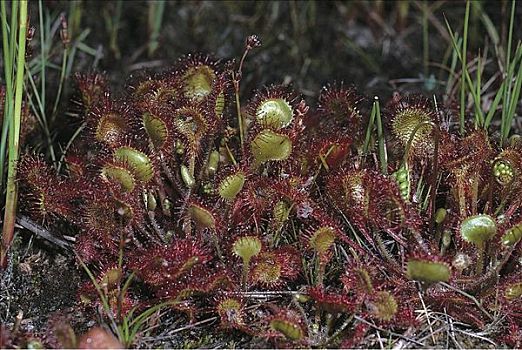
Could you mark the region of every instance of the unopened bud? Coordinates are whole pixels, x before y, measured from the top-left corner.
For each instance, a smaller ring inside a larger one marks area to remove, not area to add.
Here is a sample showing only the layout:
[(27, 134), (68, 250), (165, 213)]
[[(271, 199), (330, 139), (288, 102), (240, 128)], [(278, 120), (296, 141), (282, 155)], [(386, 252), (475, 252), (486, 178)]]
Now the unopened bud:
[(249, 50), (253, 48), (256, 48), (261, 46), (261, 42), (258, 36), (254, 34), (247, 37), (246, 42), (246, 48)]
[(70, 39), (68, 31), (68, 24), (66, 18), (64, 14), (61, 14), (60, 18), (61, 22), (60, 37), (63, 44), (63, 45), (67, 47), (69, 45), (70, 41)]

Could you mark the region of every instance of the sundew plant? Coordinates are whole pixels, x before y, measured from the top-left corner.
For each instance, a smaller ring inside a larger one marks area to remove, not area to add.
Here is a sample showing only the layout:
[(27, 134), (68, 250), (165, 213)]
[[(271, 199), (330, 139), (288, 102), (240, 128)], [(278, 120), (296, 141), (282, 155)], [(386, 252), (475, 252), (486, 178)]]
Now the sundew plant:
[[(373, 330), (414, 347), (425, 346), (425, 339), (437, 337), (429, 315), (440, 315), (489, 337), (494, 344), (519, 348), (522, 344), (522, 275), (521, 262), (522, 214), (522, 140), (516, 126), (522, 80), (522, 43), (510, 37), (498, 90), (489, 106), (482, 102), (481, 62), (474, 72), (467, 65), (466, 34), (470, 5), (468, 1), (463, 37), (447, 22), (455, 68), (462, 63), (461, 80), (455, 96), (397, 92), (388, 100), (368, 96), (345, 80), (326, 84), (312, 102), (295, 88), (281, 84), (261, 86), (246, 99), (240, 89), (250, 52), (264, 49), (257, 35), (247, 37), (243, 55), (235, 61), (201, 53), (189, 53), (158, 73), (133, 74), (117, 89), (111, 88), (107, 76), (100, 73), (75, 73), (72, 105), (75, 121), (81, 126), (63, 152), (45, 156), (29, 151), (17, 154), (20, 123), (35, 114), (20, 87), (24, 80), (25, 17), (20, 17), (19, 44), (4, 31), (5, 68), (10, 74), (0, 96), (9, 154), (2, 257), (7, 260), (16, 215), (13, 195), (18, 198), (18, 210), (50, 232), (61, 232), (71, 238), (76, 264), (85, 274), (76, 298), (84, 313), (99, 322), (120, 346), (132, 347), (159, 334), (156, 345), (169, 338), (169, 321), (178, 325), (215, 324), (203, 329), (207, 337), (229, 337), (272, 347), (377, 347)], [(80, 346), (75, 337), (60, 335), (61, 346)], [(1, 2), (3, 27), (7, 24), (5, 2)], [(11, 344), (29, 344), (10, 334)], [(511, 34), (516, 4), (512, 3)]]

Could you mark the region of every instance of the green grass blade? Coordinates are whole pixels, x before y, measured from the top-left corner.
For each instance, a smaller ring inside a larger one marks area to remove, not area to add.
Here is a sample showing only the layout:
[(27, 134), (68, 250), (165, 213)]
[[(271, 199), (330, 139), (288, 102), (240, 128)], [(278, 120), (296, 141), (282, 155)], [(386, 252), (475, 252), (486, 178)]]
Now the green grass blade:
[(170, 300), (153, 306), (143, 312), (135, 318), (132, 319), (129, 324), (128, 327), (130, 330), (128, 335), (127, 344), (123, 344), (128, 347), (129, 347), (145, 322), (155, 313), (165, 306), (174, 305), (180, 302), (176, 300)]
[(54, 121), (58, 107), (59, 102), (62, 94), (62, 91), (67, 74), (67, 65), (69, 50), (68, 45), (65, 45), (63, 52), (62, 59), (62, 64), (60, 72), (60, 77), (57, 95), (56, 95), (51, 116), (51, 123)]
[(103, 307), (106, 312), (109, 312), (110, 308), (107, 297), (106, 297), (104, 292), (103, 292), (101, 287), (97, 281), (96, 278), (91, 271), (78, 255), (77, 254), (77, 258), (80, 263), (80, 264), (87, 274), (94, 286), (102, 302)]
[(423, 43), (423, 67), (424, 77), (427, 78), (429, 73), (429, 29), (428, 20), (429, 4), (426, 2), (422, 2), (422, 21)]
[[(12, 3), (11, 10), (11, 17), (10, 36), (9, 43), (10, 41), (10, 46), (11, 68), (11, 76), (13, 80), (14, 78), (15, 70), (15, 63), (14, 63), (16, 56), (17, 45), (16, 44), (16, 36), (18, 25), (18, 6), (14, 6), (15, 2), (10, 2)], [(14, 87), (13, 89), (13, 97), (14, 95)], [(14, 80), (13, 81), (14, 86)]]
[(11, 29), (7, 20), (6, 7), (5, 0), (1, 0), (1, 12), (2, 34), (3, 57), (4, 63), (4, 71), (6, 82), (6, 92), (12, 92), (12, 83), (13, 85), (12, 76), (12, 61), (14, 58), (11, 54), (11, 43), (9, 39), (9, 33)]
[(501, 145), (504, 144), (510, 131), (512, 118), (509, 113), (509, 107), (505, 109), (505, 105), (509, 103), (510, 99), (512, 85), (512, 81), (514, 76), (514, 72), (510, 66), (512, 40), (514, 20), (515, 10), (515, 0), (513, 0), (511, 9), (510, 22), (508, 34), (505, 69), (506, 73), (507, 87), (504, 92), (503, 107), (502, 111), (501, 132)]
[(505, 87), (505, 82), (503, 82), (499, 88), (492, 103), (488, 112), (485, 118), (484, 127), (487, 131), (490, 125), (496, 110), (503, 96)]
[(381, 117), (379, 100), (376, 95), (374, 103), (376, 107), (376, 111), (375, 116), (376, 114), (377, 127), (378, 135), (379, 153), (379, 157), (381, 168), (381, 172), (386, 175), (387, 173), (387, 154), (386, 149), (385, 136), (383, 130)]
[(373, 104), (368, 125), (366, 131), (365, 141), (363, 147), (363, 156), (366, 156), (367, 154), (371, 138), (371, 135), (372, 131), (375, 121), (376, 108), (375, 104)]
[[(53, 166), (56, 166), (56, 156), (54, 150), (47, 120), (43, 104), (43, 98), (38, 92), (36, 84), (32, 76), (32, 74), (28, 74), (29, 81), (33, 92), (28, 99), (30, 105), (34, 115), (35, 115), (43, 131), (46, 138)], [(37, 105), (35, 105), (33, 101), (32, 96), (36, 98)], [(27, 86), (26, 89), (27, 92)]]
[(482, 3), (478, 1), (473, 1), (472, 6), (477, 9), (480, 15), (481, 21), (487, 32), (490, 39), (494, 46), (496, 55), (503, 61), (502, 56), (503, 58), (503, 54), (500, 48), (500, 37), (496, 28), (491, 19), (483, 8)]
[(81, 42), (77, 44), (77, 48), (81, 51), (86, 53), (92, 56), (96, 56), (97, 54), (97, 50), (90, 47), (84, 43)]
[[(454, 49), (453, 44), (451, 42), (448, 48), (451, 52), (451, 62), (448, 75), (449, 75), (447, 84), (446, 85), (446, 95), (450, 95), (451, 94), (451, 90), (454, 85), (454, 81), (456, 80), (456, 74), (455, 72), (458, 61), (459, 60), (457, 50)], [(456, 37), (456, 45), (459, 49), (462, 44), (462, 40), (460, 37)]]
[(39, 8), (40, 37), (40, 46), (41, 50), (40, 63), (41, 67), (40, 73), (41, 91), (40, 89), (41, 98), (41, 102), (42, 106), (41, 109), (44, 114), (41, 115), (45, 116), (45, 111), (46, 79), (46, 50), (45, 39), (44, 20), (44, 16), (42, 6), (42, 0), (39, 0), (38, 6)]
[(518, 68), (518, 73), (515, 79), (515, 82), (509, 103), (509, 107), (508, 109), (506, 125), (504, 130), (506, 134), (503, 134), (503, 140), (507, 140), (510, 132), (512, 123), (516, 112), (516, 107), (519, 102), (520, 95), (522, 83), (522, 61)]
[[(461, 71), (463, 75), (467, 70), (467, 47), (468, 31), (469, 17), (470, 3), (468, 0), (466, 3), (466, 8), (464, 20), (464, 24), (463, 39), (462, 50), (460, 56), (462, 65), (461, 66)], [(460, 133), (464, 134), (466, 106), (466, 84), (465, 79), (461, 78), (460, 101), (460, 117), (459, 119)]]
[(5, 268), (7, 264), (7, 254), (13, 238), (16, 216), (17, 196), (18, 192), (17, 183), (17, 165), (19, 154), (19, 141), (21, 122), (21, 116), (23, 89), (26, 45), (27, 17), (27, 1), (23, 0), (18, 3), (12, 3), (13, 8), (20, 7), (20, 16), (18, 32), (18, 49), (16, 66), (16, 78), (14, 108), (14, 113), (10, 116), (11, 120), (9, 123), (8, 174), (6, 191), (6, 199), (3, 228), (2, 237), (2, 244), (0, 256), (0, 267)]
[(482, 86), (482, 80), (484, 72), (485, 67), (488, 61), (488, 46), (486, 46), (483, 54), (481, 57), (480, 50), (477, 58), (477, 66), (476, 79), (475, 92), (474, 96), (477, 100), (475, 102), (476, 122), (479, 127), (484, 128), (485, 118), (484, 113), (482, 109), (482, 100), (481, 96), (483, 87)]
[(1, 133), (0, 148), (0, 193), (3, 193), (4, 183), (4, 167), (8, 137), (9, 123), (11, 119), (10, 116), (12, 112), (13, 91), (12, 70), (12, 62), (14, 58), (11, 55), (11, 50), (9, 38), (9, 32), (10, 30), (6, 12), (6, 2), (2, 0), (0, 4), (1, 8), (2, 42), (3, 52), (4, 70), (6, 90), (4, 105), (4, 115), (2, 129)]
[(152, 56), (159, 46), (159, 41), (158, 43), (160, 28), (161, 30), (162, 20), (166, 2), (162, 0), (158, 1), (153, 1), (149, 2), (148, 24), (149, 28), (150, 38), (149, 36), (148, 54), (150, 58)]
[(512, 4), (510, 16), (510, 23), (508, 33), (507, 47), (506, 56), (506, 70), (509, 65), (511, 55), (511, 51), (513, 34), (513, 30), (515, 14), (515, 5), (516, 1), (512, 0)]
[[(28, 79), (33, 92), (28, 99), (32, 101), (32, 96), (34, 96), (36, 103), (34, 106), (33, 111), (42, 129), (47, 129), (47, 127), (44, 108), (42, 99), (39, 93), (38, 94), (38, 89), (35, 82), (33, 76), (32, 78), (32, 72), (30, 72), (31, 74), (28, 75)], [(29, 72), (29, 68), (27, 67), (27, 68)], [(27, 87), (26, 90), (28, 90)]]
[[(466, 81), (469, 90), (472, 96), (474, 104), (480, 106), (481, 104), (480, 94), (477, 94), (477, 89), (470, 76), (469, 71), (466, 69), (461, 73), (465, 76), (462, 79)], [(461, 62), (463, 62), (462, 50), (460, 50), (456, 38), (455, 34), (446, 18), (446, 24), (454, 50)], [(475, 116), (475, 120), (476, 124), (482, 126), (484, 118), (483, 113), (481, 108), (478, 108)], [(460, 127), (462, 124), (465, 120), (461, 108), (460, 121)], [(463, 102), (461, 94), (461, 103)]]

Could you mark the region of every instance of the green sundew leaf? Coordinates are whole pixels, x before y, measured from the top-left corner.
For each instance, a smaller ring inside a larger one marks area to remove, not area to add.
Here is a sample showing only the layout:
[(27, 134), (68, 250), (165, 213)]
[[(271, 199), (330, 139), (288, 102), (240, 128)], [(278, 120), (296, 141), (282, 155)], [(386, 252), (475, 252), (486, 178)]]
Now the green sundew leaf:
[(164, 144), (167, 139), (168, 135), (168, 130), (164, 122), (159, 118), (149, 113), (145, 113), (143, 116), (143, 123), (144, 127), (152, 142), (155, 147), (160, 148)]
[(375, 295), (372, 299), (374, 299), (369, 303), (370, 307), (370, 312), (377, 317), (380, 321), (390, 321), (394, 317), (398, 310), (398, 306), (396, 301), (392, 294), (387, 291), (378, 291)]
[(321, 255), (323, 255), (328, 251), (335, 241), (336, 237), (336, 233), (335, 230), (328, 226), (324, 226), (317, 229), (312, 235), (309, 240), (309, 243), (312, 248)]
[(273, 219), (275, 223), (276, 227), (281, 227), (288, 219), (290, 211), (290, 206), (283, 200), (276, 202), (272, 211), (273, 215)]
[(189, 206), (188, 211), (190, 214), (192, 218), (198, 226), (206, 228), (215, 228), (216, 224), (215, 218), (213, 216), (209, 211), (199, 206), (193, 204)]
[(448, 282), (450, 277), (450, 269), (446, 264), (438, 262), (423, 260), (410, 260), (407, 264), (407, 276), (411, 279), (431, 284), (431, 283), (442, 282)]
[(276, 128), (276, 129), (283, 128), (287, 126), (292, 122), (293, 118), (293, 111), (290, 105), (286, 100), (279, 98), (273, 99), (264, 100), (259, 106), (256, 111), (256, 118), (261, 125)]
[(512, 246), (519, 242), (521, 240), (522, 236), (522, 223), (519, 224), (514, 226), (506, 231), (502, 237), (501, 240), (503, 244), (508, 246)]
[(494, 220), (491, 216), (483, 214), (478, 214), (480, 215), (471, 216), (467, 218), (461, 223), (460, 232), (463, 239), (469, 242), (473, 243), (477, 245), (481, 245), (485, 242), (491, 238), (496, 234), (497, 230), (496, 224)]
[(219, 195), (224, 199), (231, 200), (235, 198), (237, 194), (241, 191), (245, 182), (245, 175), (239, 171), (238, 173), (227, 176), (219, 185)]
[(257, 163), (261, 164), (270, 161), (277, 161), (286, 160), (290, 155), (292, 151), (292, 143), (289, 137), (285, 135), (277, 133), (269, 129), (265, 129), (258, 134), (251, 143), (251, 149)]
[(435, 217), (435, 222), (440, 225), (446, 218), (447, 214), (447, 210), (444, 208), (439, 208), (436, 210)]
[(199, 101), (201, 101), (211, 93), (212, 89), (212, 84), (216, 76), (216, 75), (212, 68), (206, 65), (199, 65), (201, 66), (193, 67), (189, 68), (183, 77), (184, 85), (184, 92), (187, 97)]
[(147, 182), (151, 180), (154, 174), (152, 163), (149, 157), (145, 154), (131, 147), (125, 146), (119, 148), (115, 150), (114, 155), (115, 160), (128, 164), (131, 170), (136, 178), (142, 181)]
[(506, 299), (511, 300), (518, 298), (520, 298), (522, 295), (522, 282), (518, 282), (518, 283), (511, 284), (508, 288), (506, 288), (504, 295), (505, 295)]
[(113, 166), (106, 166), (102, 168), (101, 175), (105, 177), (108, 181), (115, 182), (121, 185), (121, 189), (126, 192), (132, 192), (135, 187), (135, 181), (133, 176), (130, 171), (124, 168)]
[(300, 326), (292, 322), (286, 320), (280, 319), (275, 319), (270, 322), (271, 328), (281, 333), (290, 340), (295, 341), (302, 339), (304, 335), (302, 330)]
[(181, 177), (186, 186), (190, 188), (194, 187), (195, 184), (195, 180), (189, 169), (186, 165), (182, 164), (180, 168)]
[(234, 254), (242, 258), (244, 262), (249, 262), (252, 257), (258, 255), (261, 250), (262, 246), (261, 240), (254, 236), (247, 236), (243, 237), (237, 238), (233, 245), (232, 249)]

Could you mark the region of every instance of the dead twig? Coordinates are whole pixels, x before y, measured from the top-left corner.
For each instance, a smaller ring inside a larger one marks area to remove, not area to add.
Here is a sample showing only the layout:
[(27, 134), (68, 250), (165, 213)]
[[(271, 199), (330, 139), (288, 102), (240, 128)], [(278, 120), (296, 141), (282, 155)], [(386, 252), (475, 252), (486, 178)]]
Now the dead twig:
[(42, 226), (36, 223), (28, 217), (24, 216), (17, 216), (16, 223), (22, 227), (30, 231), (37, 236), (44, 239), (69, 252), (72, 248), (71, 244), (63, 239), (54, 235)]
[(355, 319), (368, 325), (375, 329), (379, 330), (380, 331), (399, 338), (404, 339), (419, 346), (425, 347), (424, 346), (426, 345), (416, 340), (403, 335), (388, 330), (378, 326), (358, 316), (354, 316)]
[(431, 335), (432, 340), (435, 345), (436, 342), (433, 333), (434, 333), (433, 330), (432, 324), (430, 320), (430, 316), (428, 312), (428, 310), (426, 306), (421, 293), (419, 291), (418, 293), (419, 297), (423, 307), (423, 310), (426, 316), (426, 320), (428, 324)]
[(444, 282), (440, 282), (440, 284), (462, 295), (467, 297), (474, 302), (479, 309), (489, 318), (493, 321), (494, 319), (489, 312), (487, 312), (478, 300), (473, 296), (463, 291), (448, 284)]
[(473, 337), (482, 340), (491, 344), (496, 348), (498, 348), (498, 345), (492, 340), (488, 338), (482, 336), (476, 333), (471, 333), (464, 330), (458, 329), (454, 329), (458, 332), (466, 335), (467, 336)]

